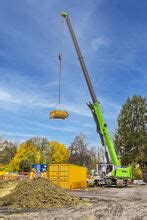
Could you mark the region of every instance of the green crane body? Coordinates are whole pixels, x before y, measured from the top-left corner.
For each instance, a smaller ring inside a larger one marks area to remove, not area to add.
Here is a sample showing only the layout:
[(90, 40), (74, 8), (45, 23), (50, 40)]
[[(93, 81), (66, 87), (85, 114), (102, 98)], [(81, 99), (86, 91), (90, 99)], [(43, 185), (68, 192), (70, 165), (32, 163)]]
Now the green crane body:
[(81, 52), (79, 46), (74, 32), (67, 12), (61, 12), (61, 17), (62, 15), (65, 19), (71, 36), (80, 62), (87, 85), (89, 89), (89, 90), (93, 103), (89, 103), (88, 105), (93, 115), (94, 119), (96, 123), (97, 128), (97, 132), (99, 133), (102, 144), (102, 145), (106, 147), (109, 156), (107, 157), (110, 158), (113, 166), (113, 170), (111, 172), (111, 177), (113, 177), (117, 179), (132, 179), (132, 167), (130, 166), (127, 167), (121, 166), (121, 163), (117, 156), (114, 145), (108, 130), (107, 125), (104, 119), (99, 101), (97, 99), (91, 82), (88, 71), (86, 66)]

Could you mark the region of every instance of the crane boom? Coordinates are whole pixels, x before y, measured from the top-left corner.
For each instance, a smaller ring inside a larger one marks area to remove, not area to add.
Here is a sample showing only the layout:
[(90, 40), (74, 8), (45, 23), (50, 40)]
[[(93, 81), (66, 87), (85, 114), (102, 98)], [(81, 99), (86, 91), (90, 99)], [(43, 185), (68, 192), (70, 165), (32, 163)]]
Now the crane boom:
[(65, 19), (67, 23), (68, 28), (72, 38), (77, 54), (82, 68), (84, 75), (84, 76), (86, 80), (87, 85), (89, 89), (89, 91), (91, 95), (91, 97), (94, 103), (97, 102), (97, 99), (92, 85), (88, 72), (87, 68), (85, 64), (84, 59), (83, 57), (77, 41), (76, 37), (71, 24), (69, 17), (67, 13), (61, 13), (62, 16), (66, 18)]
[[(85, 64), (84, 59), (83, 57), (77, 41), (75, 34), (70, 21), (68, 14), (64, 12), (61, 13), (61, 14), (65, 19), (71, 36), (77, 53), (81, 67), (83, 71), (84, 76), (86, 80), (87, 85), (92, 99), (93, 103), (89, 103), (88, 105), (91, 110), (95, 121), (97, 126), (97, 132), (99, 133), (102, 144), (104, 147), (106, 144), (112, 163), (115, 165), (120, 165), (120, 161), (118, 159), (114, 148), (113, 143), (110, 136), (108, 131), (107, 126), (104, 120), (101, 109), (100, 104), (98, 101), (93, 88), (89, 75), (87, 68)], [(108, 157), (107, 160), (108, 162)]]
[[(99, 101), (98, 101), (93, 88), (89, 75), (87, 68), (85, 64), (84, 59), (80, 50), (76, 37), (69, 18), (68, 13), (64, 12), (61, 12), (61, 16), (62, 16), (65, 18), (69, 31), (75, 47), (79, 60), (85, 79), (90, 93), (92, 99), (92, 103), (89, 103), (88, 105), (91, 111), (93, 116), (96, 123), (97, 128), (97, 132), (99, 133), (102, 144), (102, 145), (106, 147), (110, 158), (112, 163), (115, 167), (114, 171), (113, 169), (112, 172), (112, 176), (118, 178), (122, 179), (126, 178), (127, 179), (132, 177), (132, 168), (130, 167), (122, 167), (120, 161), (117, 156), (114, 145), (108, 130), (107, 125), (104, 119)], [(107, 160), (108, 162), (108, 156), (106, 153)]]

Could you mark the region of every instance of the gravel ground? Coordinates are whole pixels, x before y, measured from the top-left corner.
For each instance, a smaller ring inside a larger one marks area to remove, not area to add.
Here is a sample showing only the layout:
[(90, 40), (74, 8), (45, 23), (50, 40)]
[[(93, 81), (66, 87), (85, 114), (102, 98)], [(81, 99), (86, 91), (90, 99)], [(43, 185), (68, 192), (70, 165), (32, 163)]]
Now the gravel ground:
[(2, 207), (1, 210), (0, 219), (35, 219), (40, 220), (38, 219), (45, 220), (47, 219), (52, 220), (72, 220), (76, 219), (81, 220), (85, 220), (108, 219), (108, 220), (115, 219), (129, 219), (142, 220), (140, 219), (147, 220), (147, 186), (129, 186), (126, 188), (96, 188), (85, 190), (78, 190), (70, 191), (71, 194), (78, 196), (86, 202), (77, 206), (68, 207), (64, 208), (55, 208), (35, 210), (24, 211), (8, 210)]

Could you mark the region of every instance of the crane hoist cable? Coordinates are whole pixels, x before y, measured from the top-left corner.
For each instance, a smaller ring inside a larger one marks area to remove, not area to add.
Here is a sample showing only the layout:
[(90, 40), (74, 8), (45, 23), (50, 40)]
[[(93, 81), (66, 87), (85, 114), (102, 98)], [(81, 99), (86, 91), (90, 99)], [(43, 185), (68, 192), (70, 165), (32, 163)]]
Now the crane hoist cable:
[[(59, 67), (59, 72), (58, 87), (58, 107), (54, 109), (54, 110), (50, 112), (50, 119), (67, 119), (68, 115), (69, 115), (67, 111), (66, 111), (62, 108), (61, 107), (61, 84), (62, 68), (62, 57), (63, 57), (61, 52), (60, 51), (58, 55)], [(62, 43), (63, 43), (62, 41), (60, 42), (61, 44), (62, 47)]]
[(59, 64), (59, 74), (58, 89), (58, 106), (59, 106), (56, 110), (56, 108), (52, 111), (50, 113), (50, 119), (67, 119), (69, 114), (68, 113), (68, 112), (62, 109), (61, 108), (61, 81), (62, 65), (62, 55), (60, 52), (58, 56)]
[(58, 102), (60, 106), (61, 103), (61, 78), (62, 64), (62, 55), (60, 52), (58, 56), (59, 62), (59, 79), (58, 92)]

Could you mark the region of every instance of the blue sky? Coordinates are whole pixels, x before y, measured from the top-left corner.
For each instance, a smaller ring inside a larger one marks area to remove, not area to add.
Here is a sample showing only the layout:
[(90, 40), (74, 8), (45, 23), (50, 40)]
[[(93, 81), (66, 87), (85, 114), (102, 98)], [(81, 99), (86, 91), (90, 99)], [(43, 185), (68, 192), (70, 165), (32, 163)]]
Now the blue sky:
[[(42, 136), (46, 137), (50, 140), (55, 140), (69, 145), (75, 136), (81, 133), (86, 134), (88, 145), (97, 146), (100, 144), (98, 136), (96, 133), (94, 121), (88, 108), (85, 103), (91, 100), (77, 57), (76, 53), (67, 28), (64, 24), (61, 25), (60, 11), (64, 10), (69, 12), (76, 35), (87, 65), (94, 88), (98, 98), (100, 100), (105, 118), (111, 133), (113, 135), (117, 125), (117, 119), (121, 106), (129, 96), (135, 94), (145, 96), (146, 92), (147, 50), (147, 1), (127, 0), (122, 1), (118, 0), (109, 1), (107, 0), (87, 0), (83, 1), (67, 0), (27, 0), (23, 1), (17, 0), (0, 0), (0, 136), (15, 141), (22, 141), (33, 136)], [(49, 120), (49, 112), (57, 105), (58, 87), (58, 62), (57, 57), (60, 49), (61, 37), (62, 39), (63, 66), (62, 75), (62, 92), (61, 97), (62, 105), (70, 114), (68, 120)]]

